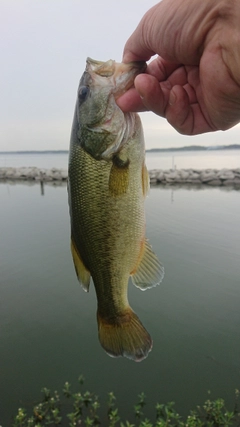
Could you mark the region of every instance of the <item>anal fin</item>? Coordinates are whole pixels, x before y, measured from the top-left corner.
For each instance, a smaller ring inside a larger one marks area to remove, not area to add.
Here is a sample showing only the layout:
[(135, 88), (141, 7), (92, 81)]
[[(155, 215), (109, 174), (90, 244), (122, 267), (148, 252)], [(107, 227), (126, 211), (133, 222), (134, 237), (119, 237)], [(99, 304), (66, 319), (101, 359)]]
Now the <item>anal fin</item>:
[(80, 283), (85, 291), (87, 292), (89, 291), (90, 281), (90, 277), (91, 277), (90, 273), (86, 268), (78, 252), (74, 243), (73, 239), (71, 239), (71, 251), (74, 264), (77, 276)]
[(131, 278), (134, 285), (142, 290), (146, 290), (147, 289), (155, 286), (159, 284), (163, 280), (164, 274), (164, 268), (162, 264), (158, 259), (156, 255), (153, 251), (148, 241), (145, 239), (142, 250), (141, 259), (140, 257), (139, 263), (134, 271), (131, 275)]

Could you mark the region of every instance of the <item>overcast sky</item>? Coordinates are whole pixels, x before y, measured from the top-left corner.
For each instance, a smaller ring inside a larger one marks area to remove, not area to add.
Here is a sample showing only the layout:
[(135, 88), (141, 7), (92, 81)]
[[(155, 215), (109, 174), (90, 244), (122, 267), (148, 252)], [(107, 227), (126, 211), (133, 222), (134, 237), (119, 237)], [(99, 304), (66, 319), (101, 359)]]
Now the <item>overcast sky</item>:
[[(119, 1), (105, 0), (0, 0), (0, 50), (1, 54), (0, 75), (0, 151), (62, 149), (68, 149), (70, 133), (78, 83), (85, 68), (85, 61), (87, 56), (100, 60), (114, 59), (121, 62), (123, 48), (127, 39), (135, 28), (143, 15), (156, 2), (149, 0), (123, 0)], [(213, 145), (239, 143), (240, 125), (230, 131), (191, 137), (181, 136), (163, 119), (151, 113), (145, 113), (141, 115), (145, 134), (146, 148), (190, 145), (194, 144)]]

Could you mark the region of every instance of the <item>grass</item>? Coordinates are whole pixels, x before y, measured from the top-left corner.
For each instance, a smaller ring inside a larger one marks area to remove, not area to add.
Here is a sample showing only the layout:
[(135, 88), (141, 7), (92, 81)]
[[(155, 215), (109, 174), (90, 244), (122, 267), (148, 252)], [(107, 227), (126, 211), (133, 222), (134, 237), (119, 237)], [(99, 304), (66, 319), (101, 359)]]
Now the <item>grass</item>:
[(137, 404), (133, 407), (133, 412), (136, 420), (132, 423), (120, 416), (115, 396), (111, 391), (108, 395), (107, 400), (106, 414), (104, 421), (100, 419), (99, 410), (100, 406), (99, 399), (94, 393), (83, 390), (84, 379), (81, 375), (78, 380), (80, 390), (73, 392), (69, 383), (65, 383), (61, 395), (56, 391), (52, 392), (46, 388), (42, 388), (42, 400), (33, 407), (29, 415), (24, 408), (19, 408), (13, 422), (12, 427), (32, 427), (55, 426), (72, 427), (79, 426), (90, 427), (94, 426), (113, 427), (230, 427), (228, 426), (240, 427), (239, 391), (235, 390), (235, 401), (231, 410), (226, 408), (224, 400), (220, 398), (216, 400), (208, 400), (202, 405), (191, 411), (185, 419), (175, 410), (174, 402), (169, 402), (165, 404), (157, 403), (153, 412), (152, 419), (147, 419), (144, 415), (144, 410), (146, 406), (146, 395), (143, 393), (138, 396)]

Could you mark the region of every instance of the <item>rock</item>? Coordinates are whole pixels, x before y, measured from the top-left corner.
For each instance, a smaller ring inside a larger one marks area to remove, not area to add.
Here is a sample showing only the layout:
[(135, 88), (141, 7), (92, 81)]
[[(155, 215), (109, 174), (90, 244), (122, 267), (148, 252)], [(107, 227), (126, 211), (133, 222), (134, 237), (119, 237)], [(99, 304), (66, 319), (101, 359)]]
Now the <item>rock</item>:
[(205, 170), (207, 171), (203, 171), (200, 175), (200, 178), (203, 183), (208, 183), (209, 181), (216, 180), (218, 178), (216, 173), (211, 170)]
[(240, 176), (240, 168), (235, 168), (237, 169), (233, 169), (232, 171), (235, 175)]
[(10, 178), (14, 177), (14, 176), (16, 173), (16, 169), (14, 168), (5, 168), (5, 178)]
[(60, 171), (54, 171), (56, 172), (52, 173), (52, 179), (57, 181), (62, 180), (62, 176)]
[(155, 170), (151, 170), (149, 171), (148, 172), (149, 178), (155, 177), (156, 173), (155, 175)]
[(188, 179), (190, 179), (192, 181), (196, 180), (200, 180), (200, 174), (195, 172), (191, 172), (193, 173), (190, 173)]
[(189, 174), (189, 172), (184, 171), (186, 170), (181, 170), (180, 169), (179, 174), (182, 180), (186, 180), (188, 178)]
[(5, 168), (0, 168), (0, 178), (3, 179), (5, 178), (5, 174), (6, 172)]
[(163, 172), (164, 171), (158, 171), (160, 172), (156, 173), (156, 178), (157, 182), (160, 182), (165, 181), (165, 176)]
[(67, 180), (68, 176), (68, 174), (67, 170), (61, 170), (62, 181), (63, 180)]
[(217, 175), (220, 178), (218, 179), (225, 180), (230, 180), (234, 179), (235, 175), (234, 174), (231, 170), (221, 170), (223, 171), (219, 171)]
[(173, 172), (167, 173), (165, 174), (165, 178), (167, 182), (173, 182), (180, 178), (179, 174), (177, 174), (179, 173), (175, 171)]

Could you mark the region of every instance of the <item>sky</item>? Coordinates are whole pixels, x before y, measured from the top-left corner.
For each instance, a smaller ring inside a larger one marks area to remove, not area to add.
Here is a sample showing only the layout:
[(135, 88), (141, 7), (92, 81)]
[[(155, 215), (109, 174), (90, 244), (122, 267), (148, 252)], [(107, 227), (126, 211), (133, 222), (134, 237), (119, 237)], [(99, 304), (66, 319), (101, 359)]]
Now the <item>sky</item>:
[[(30, 0), (0, 0), (0, 50), (1, 54), (0, 79), (0, 151), (33, 150), (68, 150), (70, 134), (78, 84), (85, 67), (86, 57), (102, 61), (113, 59), (120, 62), (125, 43), (144, 14), (157, 1), (147, 0), (123, 0), (119, 1), (107, 0)], [(150, 112), (141, 114), (147, 149), (155, 148), (176, 147), (191, 145), (226, 145), (240, 142), (240, 125), (226, 132), (219, 132), (191, 137), (180, 135), (163, 119)]]

